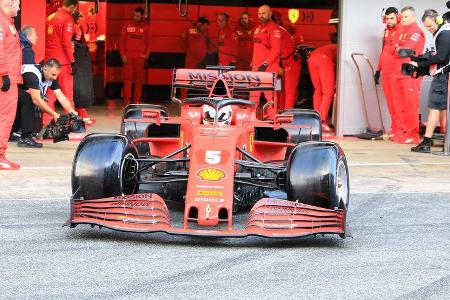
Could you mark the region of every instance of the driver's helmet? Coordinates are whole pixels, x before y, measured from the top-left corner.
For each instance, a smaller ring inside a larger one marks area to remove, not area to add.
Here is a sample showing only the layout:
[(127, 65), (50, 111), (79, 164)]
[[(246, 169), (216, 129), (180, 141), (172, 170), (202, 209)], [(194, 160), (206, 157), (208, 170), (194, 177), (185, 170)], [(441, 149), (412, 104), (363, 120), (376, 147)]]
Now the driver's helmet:
[[(218, 111), (218, 124), (224, 125), (228, 125), (231, 124), (232, 113), (232, 109), (231, 106), (225, 106)], [(213, 124), (216, 112), (215, 109), (208, 105), (203, 105), (203, 123), (206, 124)]]

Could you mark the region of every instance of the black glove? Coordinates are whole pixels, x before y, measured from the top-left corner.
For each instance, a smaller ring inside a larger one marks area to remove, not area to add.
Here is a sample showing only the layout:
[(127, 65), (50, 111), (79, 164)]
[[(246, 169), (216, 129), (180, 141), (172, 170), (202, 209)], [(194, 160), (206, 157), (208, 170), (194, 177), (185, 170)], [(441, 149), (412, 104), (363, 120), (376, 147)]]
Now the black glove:
[(379, 81), (381, 73), (381, 71), (377, 70), (374, 75), (375, 84), (378, 85), (379, 85)]
[(75, 63), (76, 62), (72, 62), (71, 65), (71, 74), (74, 75), (76, 74), (77, 70)]
[(268, 65), (269, 64), (265, 63), (260, 66), (258, 66), (260, 67), (256, 70), (262, 72), (266, 71), (266, 70), (268, 66)]
[(1, 89), (4, 92), (8, 91), (10, 87), (10, 79), (8, 75), (3, 75), (2, 78), (2, 84), (3, 82)]

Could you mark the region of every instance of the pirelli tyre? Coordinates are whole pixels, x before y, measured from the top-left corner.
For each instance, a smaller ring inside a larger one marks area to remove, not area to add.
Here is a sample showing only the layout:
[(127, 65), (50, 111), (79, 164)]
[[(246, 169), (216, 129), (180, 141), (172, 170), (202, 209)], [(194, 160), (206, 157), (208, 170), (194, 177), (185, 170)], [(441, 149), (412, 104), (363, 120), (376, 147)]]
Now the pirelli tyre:
[[(322, 129), (320, 116), (317, 112), (313, 110), (303, 109), (289, 109), (282, 112), (282, 114), (292, 114), (294, 117), (293, 124), (311, 126), (311, 140), (316, 141), (322, 141)], [(294, 135), (291, 139), (295, 139)], [(304, 140), (300, 140), (301, 143)]]
[(81, 141), (76, 151), (72, 167), (72, 172), (71, 176), (73, 197), (79, 199), (97, 199), (136, 193), (139, 187), (138, 182), (139, 178), (137, 173), (139, 165), (136, 159), (138, 156), (137, 150), (135, 146), (128, 137), (118, 134), (105, 134), (95, 133), (87, 136)]
[(287, 163), (286, 188), (288, 199), (320, 207), (332, 209), (338, 208), (347, 209), (349, 204), (349, 179), (347, 162), (343, 151), (336, 143), (330, 142), (320, 142), (312, 141), (299, 144), (293, 150)]
[[(129, 121), (125, 122), (125, 120), (138, 120), (143, 119), (142, 114), (142, 109), (155, 109), (160, 110), (162, 117), (167, 117), (168, 113), (166, 109), (162, 106), (149, 104), (131, 104), (126, 107), (122, 116), (121, 127), (120, 133), (129, 137), (132, 139), (138, 138), (145, 137), (147, 129), (152, 123), (142, 123), (138, 121)], [(138, 152), (141, 156), (146, 156), (150, 155), (150, 146), (146, 143), (139, 143), (136, 145)]]

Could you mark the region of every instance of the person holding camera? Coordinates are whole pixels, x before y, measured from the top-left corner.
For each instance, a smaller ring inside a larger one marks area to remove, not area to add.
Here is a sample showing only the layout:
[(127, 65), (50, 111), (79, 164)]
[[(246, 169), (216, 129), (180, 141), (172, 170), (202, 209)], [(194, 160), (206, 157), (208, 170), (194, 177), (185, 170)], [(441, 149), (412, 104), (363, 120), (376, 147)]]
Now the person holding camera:
[[(408, 57), (403, 57), (395, 55), (394, 76), (396, 79), (396, 87), (394, 90), (394, 109), (398, 120), (397, 124), (399, 128), (399, 132), (391, 139), (402, 144), (416, 144), (420, 141), (419, 130), (419, 100), (421, 80), (410, 77), (402, 74), (401, 69), (402, 63), (408, 63), (412, 60)], [(416, 22), (414, 7), (406, 6), (401, 11), (401, 24), (398, 37), (395, 48), (397, 51), (401, 49), (412, 49), (416, 55), (422, 55), (425, 43), (425, 35)]]
[[(77, 114), (68, 99), (62, 92), (57, 80), (56, 80), (61, 71), (61, 65), (54, 57), (45, 61), (43, 65), (33, 65), (31, 64), (23, 65), (21, 73), (23, 78), (23, 84), (19, 85), (19, 102), (31, 102), (35, 105), (40, 108), (41, 111), (50, 115), (56, 123), (60, 115), (50, 107), (45, 100), (48, 87), (52, 90), (58, 101), (67, 112), (71, 114)], [(21, 130), (22, 134), (18, 142), (18, 147), (40, 148), (44, 145), (35, 141), (32, 137), (34, 121), (34, 113), (29, 114), (30, 118), (23, 119), (21, 123)]]
[(436, 65), (437, 70), (447, 65), (450, 61), (450, 24), (444, 23), (442, 17), (439, 16), (436, 10), (432, 9), (428, 9), (423, 13), (422, 21), (427, 30), (434, 35), (435, 50), (435, 54), (426, 60), (421, 60), (417, 62), (410, 62), (410, 64), (416, 67), (420, 70), (429, 69), (427, 73), (434, 76), (430, 88), (428, 100), (428, 105), (429, 111), (425, 135), (422, 141), (416, 146), (411, 148), (411, 151), (416, 152), (429, 153), (431, 148), (432, 142), (431, 138), (438, 123), (441, 114), (444, 114), (447, 107), (448, 82), (449, 76), (448, 72), (441, 72), (435, 75), (435, 70), (430, 70), (430, 66)]
[(400, 17), (397, 8), (393, 7), (389, 7), (385, 10), (385, 14), (383, 17), (383, 22), (386, 26), (382, 37), (382, 50), (379, 59), (378, 67), (374, 77), (375, 82), (378, 86), (380, 82), (380, 76), (387, 107), (391, 118), (391, 128), (388, 134), (390, 138), (394, 138), (400, 131), (399, 130), (398, 118), (394, 106), (395, 104), (394, 91), (397, 87), (396, 82), (396, 78), (394, 75), (395, 68), (394, 68), (396, 56), (395, 42), (398, 38), (400, 25), (399, 23)]

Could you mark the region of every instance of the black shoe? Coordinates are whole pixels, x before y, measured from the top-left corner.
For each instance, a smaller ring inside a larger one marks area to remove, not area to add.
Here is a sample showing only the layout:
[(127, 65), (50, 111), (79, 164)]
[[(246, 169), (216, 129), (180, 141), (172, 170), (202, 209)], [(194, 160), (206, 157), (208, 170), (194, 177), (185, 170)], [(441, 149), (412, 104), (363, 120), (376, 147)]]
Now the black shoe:
[(42, 148), (44, 144), (36, 142), (33, 138), (29, 137), (25, 137), (27, 138), (20, 138), (17, 145), (18, 145), (18, 147), (36, 148)]
[(412, 153), (413, 152), (428, 153), (432, 152), (431, 151), (431, 144), (424, 143), (423, 141), (416, 146), (411, 148)]
[(12, 132), (11, 136), (10, 134), (9, 142), (14, 142), (19, 141), (21, 137), (21, 133), (19, 132)]

